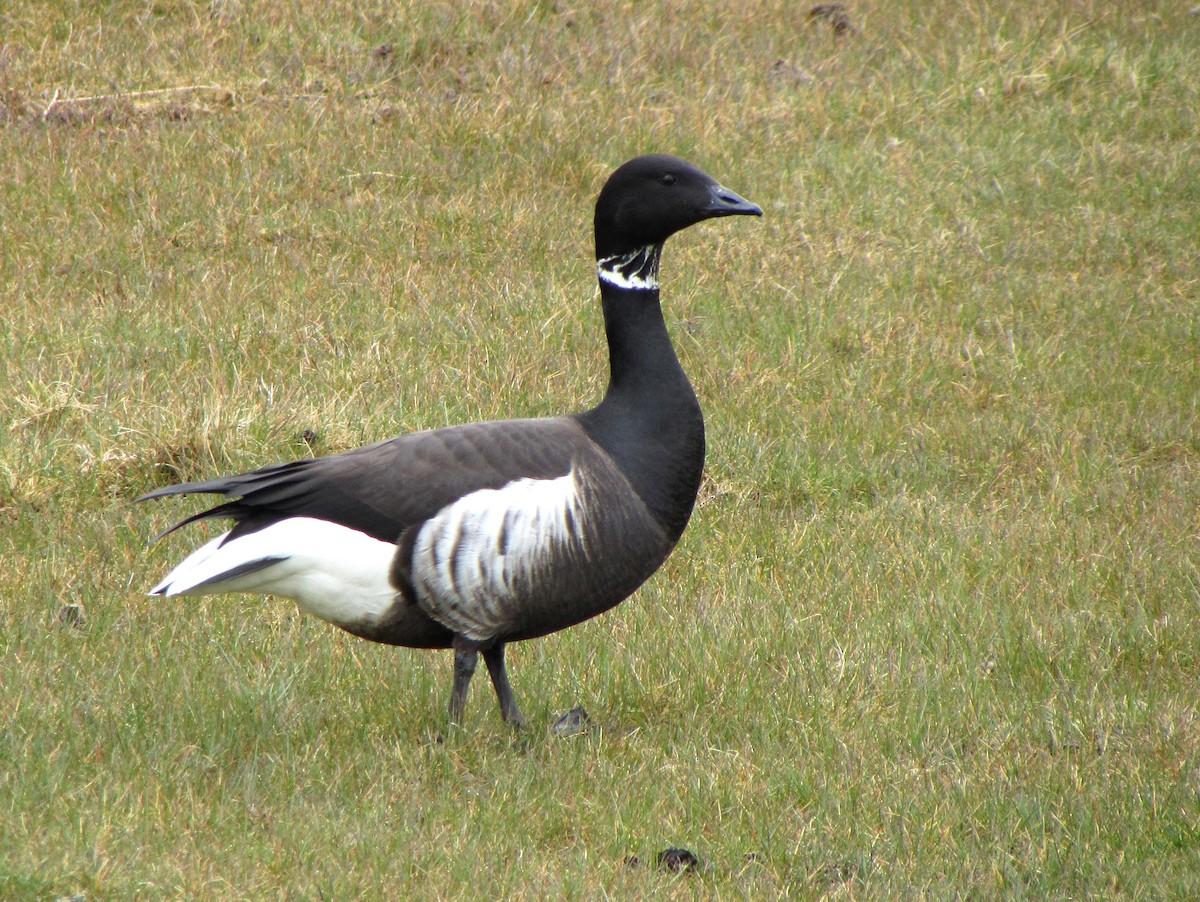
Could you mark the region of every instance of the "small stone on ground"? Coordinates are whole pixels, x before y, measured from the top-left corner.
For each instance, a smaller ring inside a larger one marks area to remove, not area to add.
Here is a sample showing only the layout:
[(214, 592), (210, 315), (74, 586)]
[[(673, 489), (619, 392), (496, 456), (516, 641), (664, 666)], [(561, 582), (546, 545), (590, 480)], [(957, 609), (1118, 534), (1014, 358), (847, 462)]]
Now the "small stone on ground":
[(699, 861), (696, 855), (687, 849), (679, 848), (670, 848), (660, 853), (657, 858), (657, 864), (661, 869), (679, 872), (690, 870), (697, 870), (699, 866)]
[(563, 739), (586, 732), (590, 727), (591, 719), (583, 707), (577, 705), (557, 719), (551, 726), (552, 734)]

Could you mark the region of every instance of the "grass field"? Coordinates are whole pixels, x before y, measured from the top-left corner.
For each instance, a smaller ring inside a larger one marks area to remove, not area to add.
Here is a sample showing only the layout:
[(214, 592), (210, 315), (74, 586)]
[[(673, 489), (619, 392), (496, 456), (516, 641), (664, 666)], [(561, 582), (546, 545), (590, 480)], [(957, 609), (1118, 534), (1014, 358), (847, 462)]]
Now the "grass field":
[[(137, 899), (670, 897), (1197, 898), (1200, 887), (1200, 22), (1186, 2), (848, 3), (854, 34), (806, 19), (807, 4), (776, 2), (255, 3), (250, 0), (22, 4), (0, 10), (0, 899)], [(201, 502), (132, 507), (146, 489), (451, 423), (579, 410), (598, 399), (607, 376), (589, 233), (593, 198), (612, 166), (647, 150), (682, 154), (766, 210), (763, 220), (707, 223), (668, 243), (663, 265), (666, 318), (707, 413), (710, 450), (705, 486), (689, 531), (661, 574), (610, 615), (509, 651), (515, 686), (534, 729), (514, 736), (478, 680), (462, 731), (444, 732), (450, 655), (365, 644), (269, 598), (151, 601), (145, 589), (209, 531), (199, 527), (148, 548), (147, 539)], [(562, 741), (545, 727), (577, 703), (595, 718), (590, 733)], [(670, 845), (698, 854), (699, 871), (661, 872), (653, 859)]]

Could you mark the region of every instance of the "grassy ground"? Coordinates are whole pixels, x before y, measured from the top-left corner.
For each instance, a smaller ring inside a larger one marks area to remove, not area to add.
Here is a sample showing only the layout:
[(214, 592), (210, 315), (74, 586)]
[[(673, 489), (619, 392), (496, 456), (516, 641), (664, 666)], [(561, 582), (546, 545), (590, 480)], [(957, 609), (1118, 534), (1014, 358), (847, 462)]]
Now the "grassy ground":
[[(396, 3), (24, 3), (0, 10), (0, 613), (0, 898), (641, 897), (1195, 897), (1200, 891), (1200, 141), (1200, 20), (1181, 2), (849, 3), (855, 33), (841, 37), (793, 3)], [(373, 647), (261, 597), (152, 602), (143, 591), (206, 532), (200, 528), (148, 549), (145, 540), (192, 506), (133, 508), (129, 500), (151, 487), (460, 421), (581, 409), (602, 392), (605, 366), (590, 251), (591, 200), (612, 166), (649, 149), (687, 156), (766, 209), (764, 220), (706, 223), (669, 244), (663, 270), (667, 318), (708, 414), (711, 453), (701, 504), (676, 556), (634, 599), (597, 621), (511, 650), (518, 695), (535, 724), (582, 703), (597, 721), (589, 735), (556, 741), (539, 728), (514, 739), (478, 686), (464, 728), (439, 745), (451, 672), (448, 655)], [(666, 846), (687, 846), (704, 862), (697, 873), (660, 873), (652, 860)]]

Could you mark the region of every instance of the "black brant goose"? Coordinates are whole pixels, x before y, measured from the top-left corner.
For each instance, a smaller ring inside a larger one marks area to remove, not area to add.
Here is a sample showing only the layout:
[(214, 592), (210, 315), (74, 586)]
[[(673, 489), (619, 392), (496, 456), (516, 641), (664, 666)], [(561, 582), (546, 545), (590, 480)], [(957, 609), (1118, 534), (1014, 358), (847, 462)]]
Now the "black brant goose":
[(735, 215), (762, 215), (762, 211), (684, 160), (661, 154), (630, 159), (610, 176), (596, 202), (594, 229), (598, 277), (610, 359), (610, 382), (601, 404), (586, 412), (550, 418), (484, 422), (413, 433), (333, 456), (267, 466), (254, 472), (160, 488), (137, 500), (207, 492), (232, 499), (181, 521), (162, 535), (201, 519), (230, 518), (234, 527), (192, 553), (151, 590), (161, 596), (254, 592), (292, 597), (302, 609), (364, 639), (400, 646), (455, 649), (450, 720), (459, 723), (478, 656), (482, 651), (506, 723), (524, 724), (506, 674), (505, 644), (548, 634), (596, 616), (622, 601), (660, 567), (689, 521), (701, 478), (705, 447), (702, 411), (672, 347), (660, 307), (658, 272), (662, 245), (671, 234), (706, 219)]

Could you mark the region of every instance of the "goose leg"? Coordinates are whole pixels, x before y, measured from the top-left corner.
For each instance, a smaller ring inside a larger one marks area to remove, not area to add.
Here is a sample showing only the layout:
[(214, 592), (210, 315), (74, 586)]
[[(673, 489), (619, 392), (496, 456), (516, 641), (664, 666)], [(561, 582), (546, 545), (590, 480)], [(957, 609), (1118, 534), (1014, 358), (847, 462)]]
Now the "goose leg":
[(504, 652), (505, 646), (501, 641), (483, 651), (483, 656), (489, 672), (500, 706), (503, 720), (516, 728), (522, 728), (527, 725), (516, 701), (506, 671)]
[(449, 719), (451, 724), (460, 724), (465, 707), (467, 692), (476, 668), (480, 642), (456, 635), (453, 643), (454, 653), (454, 677), (452, 693), (449, 705)]

